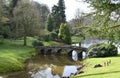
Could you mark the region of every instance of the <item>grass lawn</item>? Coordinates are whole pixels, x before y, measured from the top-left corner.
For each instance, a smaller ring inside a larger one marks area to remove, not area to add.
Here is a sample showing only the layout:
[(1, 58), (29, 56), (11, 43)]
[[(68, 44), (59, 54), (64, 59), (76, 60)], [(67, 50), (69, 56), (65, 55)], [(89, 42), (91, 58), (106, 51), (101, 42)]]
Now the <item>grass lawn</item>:
[(80, 37), (73, 36), (72, 39), (72, 43), (77, 43), (82, 41), (84, 39)]
[[(23, 40), (4, 40), (4, 43), (2, 44), (0, 44), (0, 73), (3, 73), (16, 71), (24, 69), (25, 65), (24, 63), (27, 59), (31, 58), (31, 56), (36, 54), (37, 52), (34, 51), (36, 50), (32, 47), (32, 43), (35, 39), (36, 41), (36, 38), (28, 37), (27, 39), (27, 43), (28, 45), (27, 46), (23, 46)], [(53, 41), (45, 42), (43, 40), (43, 44), (46, 46), (58, 45), (59, 43)]]
[(35, 55), (35, 53), (34, 49), (31, 45), (31, 41), (29, 38), (28, 42), (28, 46), (23, 46), (23, 40), (4, 40), (4, 43), (2, 44), (0, 44), (0, 73), (4, 73), (13, 71), (22, 70), (24, 68), (24, 64), (25, 60), (29, 58), (33, 55)]
[[(85, 63), (89, 63), (88, 64), (84, 69), (83, 68), (84, 72), (85, 73), (77, 75), (74, 77), (72, 78), (120, 78), (120, 61), (119, 63), (120, 57), (120, 53), (118, 56), (114, 57), (100, 58), (93, 58), (87, 59), (86, 58)], [(111, 60), (111, 64), (110, 65), (105, 67), (104, 64), (105, 61), (109, 60), (110, 58)], [(97, 68), (93, 68), (95, 64), (96, 65), (97, 64), (99, 64), (103, 65), (103, 67)]]
[(43, 42), (44, 46), (55, 46), (62, 45), (62, 43), (60, 43), (53, 41), (49, 41), (47, 42), (43, 41), (42, 44)]

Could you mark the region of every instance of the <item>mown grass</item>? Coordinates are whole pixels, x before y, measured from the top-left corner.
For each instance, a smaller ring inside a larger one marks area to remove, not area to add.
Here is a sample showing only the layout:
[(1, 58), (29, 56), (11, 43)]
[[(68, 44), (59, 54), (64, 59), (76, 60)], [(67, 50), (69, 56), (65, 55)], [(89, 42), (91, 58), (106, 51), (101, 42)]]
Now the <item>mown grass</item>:
[[(28, 59), (32, 57), (30, 56), (36, 55), (37, 51), (36, 53), (35, 50), (33, 46), (32, 47), (32, 43), (35, 39), (36, 41), (36, 38), (30, 37), (28, 37), (27, 40), (27, 46), (23, 46), (23, 42), (22, 38), (21, 40), (11, 40), (5, 39), (3, 43), (4, 44), (0, 44), (0, 73), (3, 73), (16, 71), (24, 69), (25, 65), (24, 62)], [(60, 44), (58, 43), (53, 41), (45, 42), (43, 40), (42, 44), (43, 42), (44, 46), (52, 46)]]
[(24, 68), (24, 63), (27, 59), (31, 58), (31, 56), (36, 54), (33, 47), (31, 45), (31, 40), (28, 40), (28, 46), (23, 46), (23, 40), (4, 40), (3, 44), (0, 44), (0, 73), (4, 73), (9, 72), (21, 70)]
[(63, 43), (59, 43), (54, 41), (46, 41), (48, 42), (43, 41), (41, 42), (45, 45), (43, 46), (56, 46), (61, 44)]
[[(99, 58), (92, 58), (85, 60), (85, 62), (87, 65), (84, 69), (83, 68), (84, 72), (85, 73), (77, 75), (74, 77), (71, 78), (120, 78), (120, 61), (119, 63), (120, 57), (120, 53), (119, 56), (113, 57)], [(111, 64), (108, 65), (110, 66), (104, 66), (104, 62), (110, 59), (111, 60)], [(96, 65), (97, 64), (99, 64), (103, 65), (103, 67), (97, 68), (93, 68), (95, 64)]]
[(72, 43), (77, 43), (82, 41), (83, 39), (84, 38), (80, 37), (73, 36), (72, 39)]

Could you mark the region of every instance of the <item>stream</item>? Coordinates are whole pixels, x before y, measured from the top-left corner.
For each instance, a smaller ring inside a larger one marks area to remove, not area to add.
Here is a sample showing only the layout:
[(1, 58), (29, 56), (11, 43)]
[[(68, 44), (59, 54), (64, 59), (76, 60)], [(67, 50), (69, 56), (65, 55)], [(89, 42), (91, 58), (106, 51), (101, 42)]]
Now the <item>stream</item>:
[(51, 55), (43, 56), (39, 55), (37, 56), (36, 56), (31, 59), (27, 62), (26, 67), (23, 71), (12, 73), (6, 75), (0, 76), (0, 78), (59, 78), (63, 77), (66, 78), (70, 76), (72, 74), (76, 74), (74, 73), (78, 72), (78, 68), (80, 68), (81, 64), (80, 65), (80, 61), (73, 61), (72, 58), (66, 55), (59, 56)]

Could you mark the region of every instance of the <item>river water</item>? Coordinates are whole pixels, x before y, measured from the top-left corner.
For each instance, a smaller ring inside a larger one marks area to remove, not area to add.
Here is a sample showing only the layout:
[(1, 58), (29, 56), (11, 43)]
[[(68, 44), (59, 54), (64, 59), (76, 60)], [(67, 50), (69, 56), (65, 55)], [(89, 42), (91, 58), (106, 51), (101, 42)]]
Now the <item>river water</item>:
[(58, 56), (53, 55), (49, 56), (42, 56), (38, 55), (31, 59), (26, 63), (26, 67), (23, 71), (12, 73), (5, 75), (1, 76), (0, 78), (55, 78), (68, 77), (72, 74), (73, 74), (79, 71), (77, 69), (81, 66), (80, 61), (73, 61), (72, 58), (66, 55)]

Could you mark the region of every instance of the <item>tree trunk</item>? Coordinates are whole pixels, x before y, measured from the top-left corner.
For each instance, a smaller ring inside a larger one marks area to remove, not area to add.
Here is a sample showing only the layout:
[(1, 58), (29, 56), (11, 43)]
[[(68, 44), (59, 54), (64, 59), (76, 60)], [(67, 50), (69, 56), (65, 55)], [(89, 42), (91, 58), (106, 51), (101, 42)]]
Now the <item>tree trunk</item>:
[(27, 37), (25, 33), (24, 36), (24, 46), (27, 46)]

